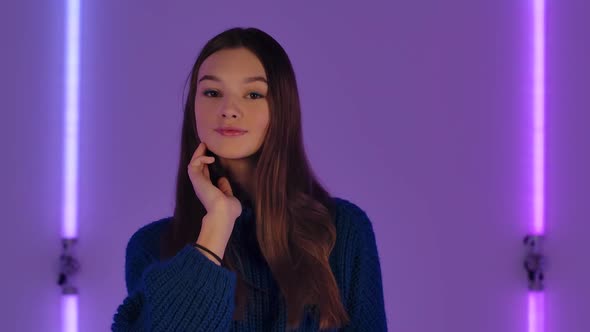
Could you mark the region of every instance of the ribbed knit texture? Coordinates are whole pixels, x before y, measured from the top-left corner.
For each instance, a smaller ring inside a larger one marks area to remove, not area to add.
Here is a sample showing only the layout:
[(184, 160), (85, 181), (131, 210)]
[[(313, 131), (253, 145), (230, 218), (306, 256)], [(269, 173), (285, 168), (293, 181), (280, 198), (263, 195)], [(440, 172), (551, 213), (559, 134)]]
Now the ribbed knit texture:
[[(125, 277), (128, 295), (117, 309), (112, 326), (113, 331), (286, 331), (286, 307), (268, 266), (259, 252), (242, 255), (243, 273), (246, 280), (258, 287), (271, 290), (269, 294), (258, 291), (250, 292), (253, 298), (248, 306), (246, 317), (243, 321), (233, 321), (234, 300), (237, 278), (236, 274), (224, 267), (216, 265), (197, 249), (188, 244), (169, 260), (159, 261), (159, 240), (161, 233), (172, 218), (165, 218), (151, 223), (139, 229), (129, 240), (126, 251)], [(337, 208), (335, 223), (337, 234), (337, 241), (329, 259), (330, 265), (339, 287), (342, 301), (351, 319), (351, 323), (339, 331), (387, 331), (380, 264), (372, 224), (364, 211), (354, 204), (344, 199), (334, 198)], [(241, 215), (236, 221), (232, 235), (232, 241), (246, 241), (245, 230), (254, 225), (254, 215), (249, 207), (245, 207)], [(319, 331), (319, 322), (307, 311), (297, 331)]]

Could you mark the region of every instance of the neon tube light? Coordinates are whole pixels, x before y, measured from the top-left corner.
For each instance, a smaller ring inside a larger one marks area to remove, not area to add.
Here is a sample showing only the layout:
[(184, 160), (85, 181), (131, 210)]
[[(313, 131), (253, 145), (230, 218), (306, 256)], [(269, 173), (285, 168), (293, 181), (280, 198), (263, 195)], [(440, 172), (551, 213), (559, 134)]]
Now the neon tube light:
[[(77, 196), (78, 164), (78, 139), (79, 105), (79, 76), (80, 54), (80, 0), (66, 0), (65, 6), (66, 10), (65, 32), (64, 91), (64, 103), (63, 172), (63, 194), (62, 239), (75, 239), (77, 235)], [(78, 299), (77, 294), (62, 294), (62, 332), (78, 332)]]
[[(544, 214), (545, 198), (544, 194), (545, 184), (545, 171), (544, 167), (545, 155), (545, 55), (545, 0), (533, 0), (533, 41), (533, 226), (532, 232), (536, 235), (542, 235), (545, 231), (545, 218)], [(528, 294), (528, 332), (544, 332), (544, 291), (535, 291)]]

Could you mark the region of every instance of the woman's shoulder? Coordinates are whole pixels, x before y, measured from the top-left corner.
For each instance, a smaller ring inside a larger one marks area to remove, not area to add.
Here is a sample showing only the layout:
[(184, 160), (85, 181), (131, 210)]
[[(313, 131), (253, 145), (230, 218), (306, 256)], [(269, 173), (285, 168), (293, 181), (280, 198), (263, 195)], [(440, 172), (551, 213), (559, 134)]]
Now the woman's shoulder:
[(141, 226), (133, 233), (128, 242), (127, 251), (135, 251), (140, 250), (151, 254), (155, 256), (159, 255), (159, 248), (161, 236), (170, 224), (172, 217), (166, 217), (153, 221)]
[[(349, 261), (358, 255), (363, 254), (377, 255), (376, 239), (372, 223), (366, 212), (358, 205), (346, 199), (335, 197), (337, 198), (333, 198), (335, 212), (336, 242), (330, 257), (332, 266), (335, 271), (340, 271), (342, 267), (347, 266), (353, 268)], [(347, 281), (342, 281), (345, 285)]]
[(372, 224), (366, 212), (358, 205), (347, 199), (339, 197), (331, 197), (334, 205), (334, 214), (336, 227), (338, 233), (351, 232), (356, 234), (360, 233), (364, 234), (373, 232)]

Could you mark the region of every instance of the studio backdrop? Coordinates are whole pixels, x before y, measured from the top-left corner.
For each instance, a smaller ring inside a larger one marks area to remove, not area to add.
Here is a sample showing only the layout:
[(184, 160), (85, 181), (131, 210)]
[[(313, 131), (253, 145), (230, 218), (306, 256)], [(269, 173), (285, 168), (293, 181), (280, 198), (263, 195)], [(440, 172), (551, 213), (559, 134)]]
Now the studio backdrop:
[[(283, 45), (293, 63), (301, 99), (305, 148), (313, 169), (332, 195), (350, 200), (366, 211), (373, 224), (380, 256), (388, 324), (390, 331), (541, 332), (530, 328), (531, 319), (544, 320), (545, 332), (590, 332), (587, 303), (590, 296), (590, 268), (587, 243), (590, 211), (590, 64), (590, 1), (545, 1), (543, 28), (535, 31), (535, 0), (468, 1), (247, 1), (79, 1), (79, 45), (68, 45), (68, 1), (20, 1), (3, 2), (0, 6), (0, 78), (1, 212), (0, 330), (7, 331), (64, 331), (63, 296), (57, 282), (66, 211), (75, 212), (75, 255), (81, 266), (74, 282), (78, 292), (72, 315), (77, 315), (79, 332), (108, 331), (118, 304), (125, 298), (124, 262), (126, 242), (141, 225), (172, 215), (185, 81), (198, 52), (207, 40), (229, 27), (257, 27), (269, 33)], [(523, 262), (526, 252), (523, 236), (534, 233), (542, 220), (546, 263), (542, 310), (531, 311), (531, 295)], [(67, 139), (72, 139), (64, 118), (73, 92), (78, 111), (74, 166), (68, 169)], [(70, 47), (80, 50), (75, 90), (66, 83)], [(66, 195), (66, 176), (76, 175), (75, 190)], [(535, 52), (535, 35), (543, 31), (543, 48)], [(542, 61), (544, 73), (535, 77), (535, 61)], [(544, 115), (544, 127), (535, 127), (535, 116)], [(545, 89), (535, 105), (536, 83)], [(534, 141), (542, 128), (542, 148)]]

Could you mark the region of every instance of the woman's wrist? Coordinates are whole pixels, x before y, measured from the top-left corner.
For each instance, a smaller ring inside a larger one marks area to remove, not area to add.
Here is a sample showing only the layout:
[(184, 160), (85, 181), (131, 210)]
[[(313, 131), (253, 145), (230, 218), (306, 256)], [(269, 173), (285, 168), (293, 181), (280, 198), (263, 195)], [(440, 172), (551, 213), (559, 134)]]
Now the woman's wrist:
[[(222, 260), (224, 256), (226, 244), (228, 242), (221, 240), (220, 242), (219, 237), (212, 237), (205, 233), (201, 232), (197, 240), (193, 245), (202, 252), (210, 259), (216, 263), (219, 263), (217, 257), (220, 260)], [(198, 246), (204, 247), (200, 249)], [(211, 253), (207, 252), (208, 249)]]
[(206, 247), (197, 243), (196, 242), (193, 246), (214, 263), (219, 266), (223, 265), (222, 264), (222, 261), (220, 257), (216, 254)]
[[(224, 257), (225, 250), (233, 229), (233, 223), (230, 223), (226, 218), (215, 215), (207, 214), (203, 219), (201, 229), (198, 237), (196, 243), (205, 247), (221, 258)], [(229, 224), (231, 225), (229, 227), (225, 226)]]

